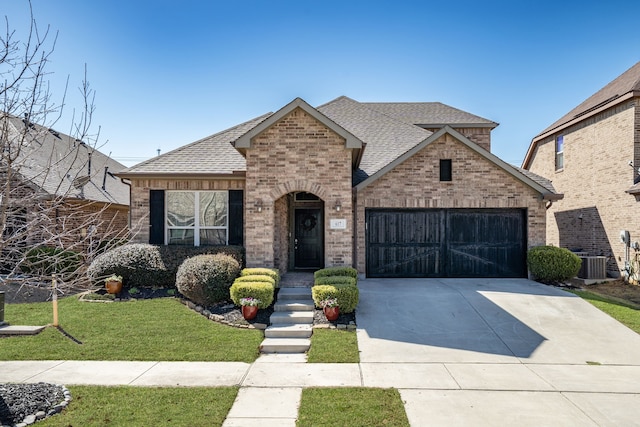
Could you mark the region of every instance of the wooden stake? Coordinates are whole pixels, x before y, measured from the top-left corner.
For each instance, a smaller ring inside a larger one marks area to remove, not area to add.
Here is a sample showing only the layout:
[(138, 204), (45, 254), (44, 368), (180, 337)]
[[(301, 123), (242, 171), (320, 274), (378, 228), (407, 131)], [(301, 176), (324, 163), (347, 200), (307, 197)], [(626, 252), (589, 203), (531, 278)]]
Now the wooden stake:
[(52, 287), (53, 317), (53, 325), (54, 327), (58, 327), (59, 323), (58, 322), (58, 310), (57, 289), (57, 281), (56, 276), (54, 273), (52, 276)]

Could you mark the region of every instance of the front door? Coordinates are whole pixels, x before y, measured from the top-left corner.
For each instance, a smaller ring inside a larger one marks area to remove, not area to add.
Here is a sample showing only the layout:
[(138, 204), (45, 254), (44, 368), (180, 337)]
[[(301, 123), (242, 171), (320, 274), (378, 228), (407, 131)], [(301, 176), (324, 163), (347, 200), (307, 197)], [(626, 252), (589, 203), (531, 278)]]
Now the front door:
[(314, 208), (296, 208), (295, 213), (294, 246), (294, 268), (298, 268), (302, 269), (309, 268), (323, 268), (323, 225), (322, 210)]

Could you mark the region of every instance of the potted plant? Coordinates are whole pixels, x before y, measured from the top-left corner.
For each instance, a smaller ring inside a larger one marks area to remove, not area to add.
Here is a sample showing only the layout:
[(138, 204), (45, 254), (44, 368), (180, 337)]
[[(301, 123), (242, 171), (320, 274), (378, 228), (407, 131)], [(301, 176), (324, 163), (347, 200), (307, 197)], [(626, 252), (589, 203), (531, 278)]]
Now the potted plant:
[(339, 314), (339, 306), (337, 298), (326, 298), (320, 302), (320, 304), (326, 317), (330, 321), (334, 321), (338, 318)]
[(246, 297), (240, 299), (241, 308), (244, 319), (249, 320), (253, 319), (256, 317), (258, 310), (258, 305), (260, 302), (260, 300), (252, 297)]
[(105, 285), (107, 292), (111, 294), (115, 294), (119, 293), (122, 289), (122, 276), (117, 275), (113, 275), (108, 277), (105, 279)]

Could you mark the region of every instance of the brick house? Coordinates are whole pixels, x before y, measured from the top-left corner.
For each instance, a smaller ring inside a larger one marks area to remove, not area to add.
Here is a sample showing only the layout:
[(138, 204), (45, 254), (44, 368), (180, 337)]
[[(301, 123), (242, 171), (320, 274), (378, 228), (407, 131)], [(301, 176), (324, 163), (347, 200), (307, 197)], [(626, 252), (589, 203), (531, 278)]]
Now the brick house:
[(638, 168), (640, 164), (640, 61), (534, 137), (521, 167), (553, 181), (554, 187), (564, 194), (564, 200), (554, 204), (548, 211), (547, 226), (547, 243), (586, 253), (587, 255), (607, 257), (607, 274), (617, 278), (625, 268), (628, 249), (619, 237), (622, 230), (630, 231), (631, 242), (640, 240), (640, 226), (636, 211), (639, 207), (640, 187), (638, 183)]
[(134, 231), (136, 241), (160, 244), (244, 244), (249, 266), (274, 266), (283, 271), (339, 265), (353, 266), (370, 277), (527, 276), (525, 256), (528, 247), (545, 243), (545, 204), (560, 197), (546, 180), (511, 166), (490, 153), (490, 132), (498, 124), (440, 103), (361, 103), (344, 96), (316, 108), (297, 98), (274, 113), (264, 115), (129, 168), (118, 175), (131, 181), (132, 224), (148, 216), (144, 229)]
[[(128, 238), (129, 228), (129, 187), (113, 174), (126, 167), (81, 141), (52, 129), (6, 114), (0, 114), (0, 135), (6, 155), (1, 157), (0, 166), (1, 197), (7, 201), (2, 208), (6, 210), (7, 217), (2, 235), (4, 264), (0, 268), (6, 273), (13, 269), (13, 262), (22, 252), (21, 248), (27, 249), (41, 245), (75, 250), (87, 254), (107, 240)], [(8, 159), (12, 151), (19, 154)]]

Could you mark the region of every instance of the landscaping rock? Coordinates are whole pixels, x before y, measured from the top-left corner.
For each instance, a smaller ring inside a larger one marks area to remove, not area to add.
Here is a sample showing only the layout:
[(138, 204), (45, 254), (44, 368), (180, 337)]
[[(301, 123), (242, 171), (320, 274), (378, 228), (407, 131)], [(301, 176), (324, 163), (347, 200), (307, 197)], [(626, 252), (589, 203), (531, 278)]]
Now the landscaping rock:
[(3, 403), (0, 407), (0, 425), (23, 425), (25, 426), (33, 424), (39, 419), (57, 412), (53, 410), (61, 405), (66, 406), (71, 397), (70, 393), (64, 386), (46, 383), (38, 383), (34, 384), (0, 384), (0, 399)]

